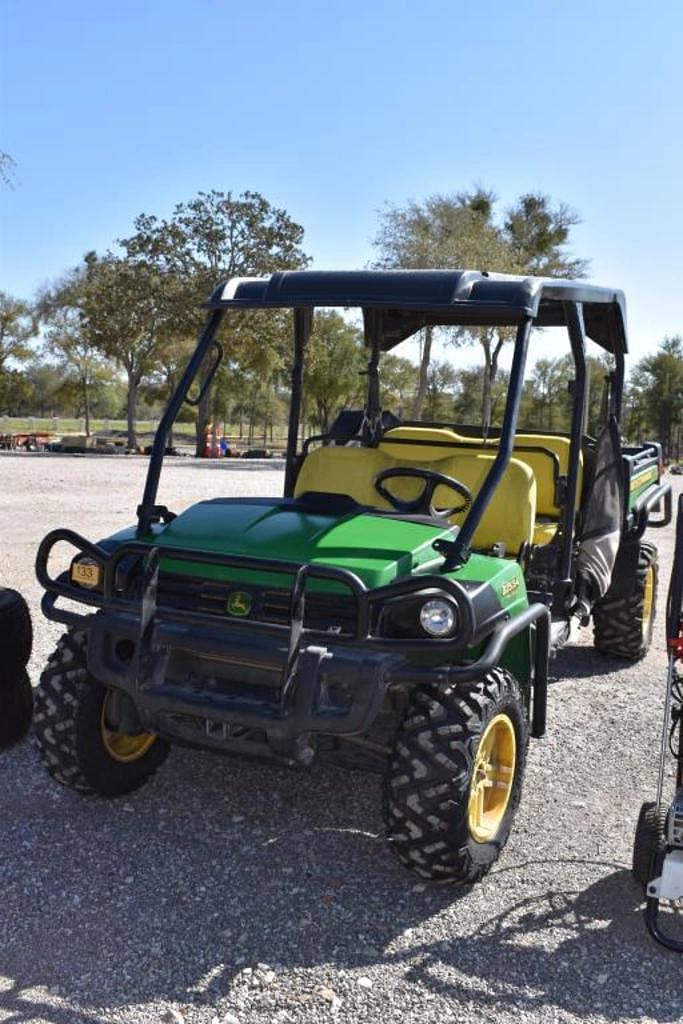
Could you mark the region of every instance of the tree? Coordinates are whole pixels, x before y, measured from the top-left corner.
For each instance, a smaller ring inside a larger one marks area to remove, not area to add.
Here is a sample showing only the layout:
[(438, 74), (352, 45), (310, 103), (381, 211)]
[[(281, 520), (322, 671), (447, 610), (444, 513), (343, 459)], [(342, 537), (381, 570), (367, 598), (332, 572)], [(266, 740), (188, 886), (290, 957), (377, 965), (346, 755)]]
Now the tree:
[(37, 313), (44, 327), (44, 348), (56, 360), (61, 379), (58, 395), (77, 406), (77, 414), (84, 416), (86, 437), (91, 434), (91, 410), (93, 389), (112, 378), (111, 363), (105, 356), (101, 336), (98, 332), (99, 315), (92, 308), (97, 298), (90, 293), (96, 284), (95, 258), (87, 257), (84, 265), (71, 271), (60, 281), (40, 295), (37, 304)]
[(16, 177), (15, 175), (16, 163), (10, 154), (0, 150), (0, 182), (5, 186), (14, 190)]
[(339, 313), (332, 311), (316, 312), (305, 360), (304, 391), (309, 421), (315, 423), (322, 433), (327, 433), (334, 415), (342, 409), (360, 401), (363, 387), (361, 374), (365, 366), (366, 358), (362, 348), (361, 334), (357, 328), (347, 323)]
[(53, 415), (58, 402), (57, 394), (60, 382), (54, 366), (35, 358), (23, 368), (22, 375), (25, 384), (28, 407), (26, 411), (42, 418)]
[(137, 448), (137, 406), (141, 386), (144, 380), (156, 367), (160, 349), (165, 340), (164, 331), (171, 313), (161, 275), (154, 267), (106, 252), (102, 258), (92, 251), (86, 255), (81, 287), (79, 308), (89, 345), (97, 349), (107, 360), (111, 360), (125, 373), (127, 393), (126, 408), (128, 447)]
[[(195, 337), (205, 316), (202, 304), (220, 280), (230, 277), (264, 275), (274, 271), (304, 268), (310, 261), (301, 248), (304, 230), (284, 210), (274, 207), (259, 193), (248, 191), (238, 195), (213, 191), (199, 193), (194, 199), (176, 206), (170, 218), (164, 219), (142, 214), (134, 221), (135, 234), (121, 241), (128, 262), (158, 276), (164, 288), (167, 314), (166, 339)], [(257, 368), (271, 376), (284, 356), (280, 330), (284, 321), (282, 316), (231, 317), (231, 359), (246, 368)], [(211, 417), (210, 397), (207, 393), (197, 412), (197, 453), (201, 453), (205, 428)], [(200, 377), (203, 383), (208, 372), (208, 362)], [(291, 341), (287, 334), (287, 349)]]
[(31, 357), (32, 351), (29, 342), (35, 335), (35, 324), (29, 304), (22, 300), (16, 299), (0, 290), (0, 373), (6, 370), (8, 362), (12, 360), (21, 362)]
[(408, 359), (389, 353), (382, 358), (380, 372), (380, 390), (382, 406), (389, 409), (400, 417), (404, 416), (408, 406), (414, 403), (416, 369), (415, 365)]
[(424, 408), (429, 419), (433, 421), (443, 420), (452, 417), (454, 396), (458, 385), (458, 376), (457, 371), (449, 362), (443, 361), (441, 362), (433, 362), (429, 368)]
[(515, 205), (507, 211), (503, 226), (503, 236), (510, 249), (514, 263), (525, 273), (549, 277), (579, 278), (584, 276), (588, 268), (587, 261), (573, 257), (566, 251), (572, 228), (580, 223), (578, 215), (566, 204), (560, 203), (553, 208), (549, 197), (539, 193), (528, 193), (521, 196)]
[[(381, 216), (380, 228), (374, 243), (380, 254), (377, 265), (381, 267), (426, 268), (473, 268), (511, 273), (577, 277), (585, 272), (586, 264), (567, 253), (571, 229), (578, 221), (578, 216), (563, 203), (554, 207), (549, 197), (532, 193), (524, 194), (504, 215), (502, 221), (496, 215), (496, 196), (490, 191), (480, 188), (471, 193), (463, 192), (448, 196), (433, 196), (421, 203), (410, 203), (405, 208), (387, 207)], [(459, 343), (477, 341), (483, 349), (484, 365), (481, 380), (481, 420), (484, 431), (491, 424), (492, 390), (497, 375), (502, 345), (515, 335), (511, 328), (481, 327), (451, 331), (451, 339)], [(426, 329), (423, 335), (420, 371), (414, 409), (415, 418), (420, 417), (426, 391), (433, 336), (432, 329)]]
[[(376, 266), (385, 269), (397, 268), (406, 269), (433, 268), (494, 267), (500, 270), (510, 269), (507, 265), (507, 254), (499, 233), (491, 220), (494, 198), (492, 194), (480, 189), (472, 194), (460, 193), (453, 196), (434, 195), (421, 203), (411, 202), (405, 207), (387, 206), (381, 215), (379, 231), (373, 243), (380, 254)], [(419, 375), (413, 408), (413, 418), (420, 419), (427, 390), (433, 340), (433, 329), (429, 327), (422, 332)], [(464, 336), (459, 332), (456, 336), (461, 342)]]
[(33, 354), (29, 343), (35, 334), (35, 325), (29, 304), (13, 297), (0, 290), (0, 400), (5, 409), (14, 408), (26, 393), (26, 389), (21, 381), (13, 363), (26, 362)]
[(646, 423), (663, 445), (665, 457), (670, 458), (672, 453), (674, 432), (680, 425), (683, 418), (683, 336), (665, 337), (657, 353), (647, 356), (638, 363), (632, 376), (632, 386), (639, 396), (646, 415)]
[[(481, 411), (481, 400), (480, 393), (482, 376), (484, 372), (484, 366), (465, 368), (457, 370), (457, 382), (452, 407), (455, 421), (461, 423), (475, 425), (480, 417)], [(509, 374), (505, 371), (500, 371), (491, 386), (491, 423), (497, 425), (501, 424), (507, 393)]]
[(23, 415), (29, 412), (28, 403), (30, 396), (30, 389), (25, 374), (14, 369), (9, 369), (0, 374), (0, 409), (4, 414), (15, 415)]
[(568, 427), (571, 410), (571, 398), (569, 392), (569, 383), (574, 374), (573, 357), (569, 354), (555, 359), (539, 358), (533, 368), (533, 376), (526, 383), (520, 418), (525, 427), (537, 430), (563, 430)]
[[(196, 339), (192, 337), (173, 337), (173, 324), (168, 324), (161, 327), (159, 333), (159, 344), (155, 351), (155, 358), (146, 375), (144, 383), (144, 394), (151, 402), (165, 407), (177, 388), (182, 374), (196, 344)], [(196, 421), (196, 413), (192, 406), (185, 404), (182, 412), (188, 414), (188, 420)], [(173, 447), (173, 430), (171, 430), (167, 443), (169, 447)]]

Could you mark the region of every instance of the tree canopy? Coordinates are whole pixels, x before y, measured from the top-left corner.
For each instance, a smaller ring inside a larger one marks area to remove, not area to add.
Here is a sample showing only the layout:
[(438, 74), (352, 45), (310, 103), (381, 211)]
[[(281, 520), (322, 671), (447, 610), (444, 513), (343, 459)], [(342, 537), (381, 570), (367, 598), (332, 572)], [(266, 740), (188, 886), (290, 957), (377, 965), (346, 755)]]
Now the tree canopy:
[[(502, 216), (498, 214), (495, 193), (479, 187), (475, 191), (433, 196), (420, 203), (412, 202), (403, 207), (387, 206), (381, 214), (379, 230), (374, 243), (378, 252), (377, 267), (473, 269), (557, 277), (578, 277), (585, 273), (587, 263), (572, 256), (569, 251), (571, 228), (579, 222), (578, 217), (565, 203), (554, 205), (550, 197), (537, 193), (523, 194)], [(452, 340), (459, 344), (478, 342), (483, 350), (484, 364), (481, 380), (481, 423), (486, 430), (491, 422), (493, 384), (496, 378), (502, 345), (514, 335), (510, 328), (483, 327), (449, 331)], [(413, 412), (414, 418), (420, 418), (427, 390), (433, 339), (432, 328), (423, 331), (420, 372)]]
[[(119, 241), (125, 253), (123, 262), (158, 280), (163, 291), (163, 312), (156, 341), (172, 345), (185, 338), (195, 336), (205, 316), (202, 306), (220, 279), (235, 276), (256, 276), (279, 270), (302, 269), (310, 262), (302, 247), (304, 230), (286, 211), (272, 205), (259, 192), (247, 191), (239, 195), (211, 190), (176, 206), (169, 219), (141, 213), (134, 221), (134, 234)], [(248, 362), (267, 376), (272, 376), (284, 355), (277, 345), (280, 335), (277, 316), (265, 315), (247, 320), (235, 318), (230, 325), (232, 358), (242, 365)], [(202, 449), (204, 431), (211, 418), (211, 397), (208, 393), (197, 413), (197, 451)]]
[[(136, 447), (138, 410), (158, 412), (177, 384), (205, 315), (203, 303), (220, 279), (307, 267), (303, 227), (260, 194), (209, 191), (177, 205), (167, 218), (143, 213), (135, 219), (131, 233), (102, 253), (88, 252), (80, 263), (29, 302), (0, 292), (0, 411), (23, 415), (66, 410), (90, 423), (91, 415), (127, 415), (129, 446)], [(571, 253), (571, 233), (579, 218), (567, 205), (537, 193), (523, 193), (509, 208), (502, 208), (492, 190), (477, 188), (383, 209), (375, 242), (379, 268), (468, 267), (525, 274), (579, 277), (588, 265)], [(226, 356), (198, 416), (188, 407), (182, 412), (188, 423), (196, 419), (196, 446), (203, 447), (204, 426), (215, 416), (246, 431), (249, 443), (285, 427), (292, 348), (291, 315), (286, 310), (229, 315), (225, 329)], [(448, 329), (440, 333), (441, 340), (453, 345), (479, 345), (483, 365), (456, 367), (440, 348), (438, 360), (431, 359), (435, 331), (422, 332), (420, 367), (392, 352), (381, 360), (382, 405), (404, 417), (417, 416), (487, 425), (501, 420), (508, 375), (499, 367), (501, 349), (512, 333), (509, 328)], [(317, 311), (307, 354), (302, 426), (325, 432), (342, 406), (358, 406), (363, 400), (367, 356), (359, 329), (338, 312)], [(683, 413), (683, 339), (677, 335), (664, 339), (658, 351), (643, 358), (632, 371), (625, 400), (623, 430), (629, 440), (661, 439), (668, 455), (679, 454)], [(542, 430), (566, 430), (570, 424), (572, 361), (568, 355), (552, 358), (544, 354), (530, 369), (522, 401), (521, 423)], [(597, 423), (608, 364), (603, 356), (589, 356), (588, 431)], [(0, 156), (0, 171), (11, 172), (13, 164)]]

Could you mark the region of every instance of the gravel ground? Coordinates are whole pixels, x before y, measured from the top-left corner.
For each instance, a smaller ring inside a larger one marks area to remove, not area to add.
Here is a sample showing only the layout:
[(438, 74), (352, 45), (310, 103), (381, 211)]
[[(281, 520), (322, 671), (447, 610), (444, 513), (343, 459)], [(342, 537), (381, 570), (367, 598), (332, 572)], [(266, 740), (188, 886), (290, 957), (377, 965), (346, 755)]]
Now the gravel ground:
[[(421, 886), (398, 865), (382, 843), (378, 779), (327, 767), (303, 773), (176, 749), (154, 782), (119, 802), (82, 798), (50, 781), (28, 742), (0, 758), (0, 1021), (69, 1024), (168, 1022), (202, 1024), (320, 1021), (355, 1022), (469, 1022), (680, 1021), (683, 1015), (683, 959), (659, 950), (646, 935), (639, 899), (628, 872), (634, 823), (642, 800), (653, 796), (665, 668), (660, 614), (655, 647), (644, 662), (631, 667), (596, 657), (584, 634), (555, 661), (548, 738), (532, 744), (525, 793), (510, 843), (491, 875), (470, 891), (458, 892)], [(34, 682), (60, 630), (41, 621), (33, 561), (38, 541), (49, 529), (66, 524), (95, 539), (131, 523), (141, 492), (146, 460), (1, 455), (2, 579), (24, 590), (34, 609), (37, 637), (32, 670)], [(159, 497), (176, 509), (213, 494), (278, 494), (282, 474), (270, 468), (186, 461), (168, 464)], [(661, 606), (668, 580), (673, 530), (653, 532), (662, 554)]]

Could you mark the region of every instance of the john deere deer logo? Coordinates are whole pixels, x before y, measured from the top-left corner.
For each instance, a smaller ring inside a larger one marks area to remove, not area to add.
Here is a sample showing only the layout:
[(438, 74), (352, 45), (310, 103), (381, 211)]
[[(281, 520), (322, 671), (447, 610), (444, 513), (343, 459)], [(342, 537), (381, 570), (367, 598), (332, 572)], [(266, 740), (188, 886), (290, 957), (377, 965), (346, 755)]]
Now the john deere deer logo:
[(252, 608), (253, 602), (252, 596), (249, 593), (240, 591), (232, 591), (229, 596), (227, 606), (228, 613), (234, 616), (243, 617), (248, 616)]

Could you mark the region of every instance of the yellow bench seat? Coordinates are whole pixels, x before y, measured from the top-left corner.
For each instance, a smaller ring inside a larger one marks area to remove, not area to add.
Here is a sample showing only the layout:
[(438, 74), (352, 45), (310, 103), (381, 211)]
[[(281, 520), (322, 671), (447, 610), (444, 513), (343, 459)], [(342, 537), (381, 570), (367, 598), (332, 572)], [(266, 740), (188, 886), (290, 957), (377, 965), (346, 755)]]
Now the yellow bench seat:
[[(557, 502), (557, 477), (568, 475), (571, 444), (569, 437), (528, 432), (516, 434), (513, 458), (529, 467), (533, 473), (536, 483), (536, 514), (540, 521), (535, 524), (533, 535), (533, 544), (547, 544), (553, 540), (557, 532), (561, 510)], [(445, 445), (462, 445), (465, 451), (475, 454), (496, 453), (499, 443), (498, 438), (485, 439), (462, 435), (449, 428), (441, 427), (431, 427), (399, 426), (387, 432), (380, 448), (389, 455), (408, 460), (416, 459), (424, 463), (442, 459), (448, 450)], [(579, 464), (579, 491), (581, 487), (583, 462), (581, 457)], [(392, 444), (392, 439), (401, 443)], [(528, 448), (545, 449), (536, 451)]]
[[(304, 460), (295, 487), (295, 497), (312, 492), (347, 495), (362, 505), (383, 509), (392, 507), (377, 492), (373, 482), (382, 470), (401, 467), (423, 467), (450, 476), (462, 483), (476, 496), (493, 464), (494, 455), (475, 453), (444, 454), (446, 450), (440, 449), (440, 458), (418, 458), (412, 448), (402, 458), (388, 452), (386, 448), (403, 449), (402, 445), (390, 446), (383, 444), (378, 448), (322, 446), (310, 452)], [(515, 556), (523, 542), (532, 542), (536, 513), (536, 481), (530, 468), (519, 460), (512, 458), (473, 538), (473, 547), (486, 550), (498, 543), (504, 544), (508, 555)], [(397, 479), (388, 483), (389, 489), (399, 497), (409, 499), (417, 496), (423, 488), (423, 482)], [(435, 506), (444, 508), (460, 503), (457, 494), (445, 487), (438, 487), (434, 496)], [(465, 517), (462, 513), (452, 517), (450, 522), (461, 525)]]

